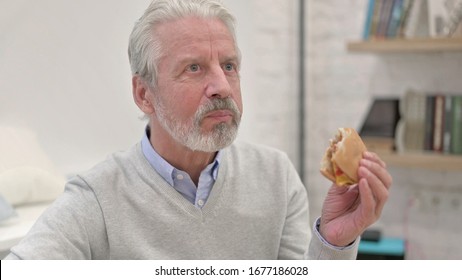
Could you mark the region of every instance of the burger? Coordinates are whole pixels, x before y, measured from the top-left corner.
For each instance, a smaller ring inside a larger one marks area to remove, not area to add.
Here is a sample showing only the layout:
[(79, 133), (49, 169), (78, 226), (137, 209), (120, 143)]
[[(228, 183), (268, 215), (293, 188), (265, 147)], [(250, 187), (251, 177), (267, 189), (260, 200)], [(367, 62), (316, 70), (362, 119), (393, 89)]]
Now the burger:
[(321, 174), (339, 186), (349, 186), (358, 183), (358, 173), (359, 163), (363, 156), (363, 154), (367, 149), (361, 138), (353, 128), (339, 128), (334, 138), (330, 140), (330, 144), (325, 153), (321, 162), (321, 166), (320, 170)]

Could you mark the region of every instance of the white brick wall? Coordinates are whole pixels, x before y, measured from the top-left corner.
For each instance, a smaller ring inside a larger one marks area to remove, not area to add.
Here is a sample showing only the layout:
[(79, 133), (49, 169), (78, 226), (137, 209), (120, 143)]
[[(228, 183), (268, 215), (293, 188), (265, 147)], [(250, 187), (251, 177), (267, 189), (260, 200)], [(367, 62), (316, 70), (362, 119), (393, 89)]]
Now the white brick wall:
[[(462, 53), (412, 54), (388, 54), (384, 55), (347, 53), (345, 42), (361, 38), (367, 0), (336, 1), (332, 0), (316, 1), (307, 0), (307, 31), (307, 116), (306, 121), (307, 147), (305, 176), (310, 197), (311, 219), (319, 216), (322, 203), (330, 183), (319, 174), (319, 163), (328, 142), (339, 126), (350, 126), (359, 129), (374, 96), (399, 96), (409, 87), (430, 91), (440, 91), (462, 92)], [(297, 65), (297, 31), (298, 1), (274, 0), (253, 0), (246, 2), (246, 12), (251, 18), (244, 27), (239, 25), (239, 13), (237, 14), (239, 31), (247, 33), (247, 58), (244, 53), (243, 86), (246, 121), (241, 132), (242, 138), (277, 147), (287, 152), (296, 165), (299, 157), (297, 146), (297, 108), (298, 104)], [(458, 240), (462, 226), (459, 215), (462, 203), (462, 174), (447, 172), (432, 172), (410, 169), (389, 168), (395, 180), (389, 200), (382, 217), (374, 226), (382, 229), (385, 235), (407, 238), (407, 259), (461, 259), (462, 245)], [(251, 80), (247, 80), (250, 69)], [(251, 92), (244, 90), (250, 88)]]
[[(328, 140), (339, 126), (359, 127), (373, 96), (398, 96), (410, 87), (429, 91), (462, 92), (462, 80), (460, 76), (462, 68), (462, 53), (408, 54), (397, 54), (377, 55), (348, 53), (345, 48), (346, 41), (360, 39), (363, 25), (367, 0), (356, 0), (340, 1), (327, 0), (323, 1), (308, 1), (308, 36), (309, 40), (308, 55), (308, 111), (308, 149), (307, 162), (308, 186), (311, 197), (312, 216), (318, 216), (328, 183), (318, 172), (318, 164)], [(386, 235), (408, 238), (408, 258), (427, 259), (461, 259), (462, 245), (459, 241), (458, 233), (462, 230), (462, 222), (460, 215), (462, 200), (462, 175), (454, 172), (431, 172), (419, 170), (391, 168), (391, 172), (394, 177), (394, 184), (389, 201), (384, 210), (383, 217), (375, 226), (382, 228)]]
[(461, 259), (460, 233), (462, 225), (460, 215), (462, 208), (462, 173), (440, 172), (424, 172), (414, 169), (409, 170), (396, 168), (390, 168), (394, 178), (394, 188), (389, 199), (389, 204), (384, 210), (382, 218), (375, 226), (382, 229), (387, 235), (404, 237), (407, 241), (407, 247), (408, 251), (407, 258), (412, 259)]
[(238, 2), (227, 1), (232, 9), (236, 10), (238, 39), (243, 53), (242, 78), (242, 91), (244, 102), (244, 112), (243, 121), (240, 131), (240, 137), (247, 140), (273, 146), (285, 150), (296, 166), (299, 160), (297, 135), (298, 127), (297, 117), (298, 91), (298, 66), (297, 55), (298, 24), (294, 15), (296, 15), (297, 1), (265, 0), (253, 0), (242, 2), (244, 7), (238, 8)]

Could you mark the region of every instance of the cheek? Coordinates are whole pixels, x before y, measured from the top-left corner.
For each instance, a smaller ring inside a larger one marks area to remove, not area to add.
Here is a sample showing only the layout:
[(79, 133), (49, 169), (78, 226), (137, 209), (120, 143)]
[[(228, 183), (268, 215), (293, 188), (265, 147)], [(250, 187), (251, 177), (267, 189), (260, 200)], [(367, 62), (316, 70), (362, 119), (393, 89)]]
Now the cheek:
[(162, 95), (162, 99), (164, 104), (167, 108), (170, 113), (180, 119), (184, 119), (188, 117), (191, 113), (194, 114), (194, 104), (198, 104), (197, 96), (199, 95), (193, 94), (191, 87), (186, 86), (178, 83), (172, 82), (166, 82), (158, 87), (159, 91), (158, 93)]
[(193, 117), (198, 109), (201, 103), (202, 99), (202, 95), (194, 91), (189, 87), (187, 88), (177, 89), (176, 94), (172, 95), (171, 104), (173, 113), (178, 116), (182, 119), (189, 119)]

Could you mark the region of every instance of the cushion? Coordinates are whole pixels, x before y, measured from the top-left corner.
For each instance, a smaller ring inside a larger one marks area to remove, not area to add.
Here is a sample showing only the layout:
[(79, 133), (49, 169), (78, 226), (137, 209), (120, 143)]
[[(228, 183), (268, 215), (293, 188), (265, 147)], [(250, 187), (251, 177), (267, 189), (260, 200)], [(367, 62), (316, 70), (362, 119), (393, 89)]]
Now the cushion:
[(61, 174), (57, 169), (51, 159), (42, 146), (38, 137), (37, 133), (30, 129), (23, 127), (18, 127), (8, 126), (0, 124), (0, 174), (7, 170), (21, 166), (35, 166), (53, 173), (54, 174)]
[(16, 206), (33, 203), (52, 201), (63, 192), (65, 183), (65, 178), (56, 175), (46, 170), (40, 168), (29, 166), (22, 166), (15, 168), (9, 169), (0, 173), (0, 195), (2, 195), (7, 202), (14, 206)]

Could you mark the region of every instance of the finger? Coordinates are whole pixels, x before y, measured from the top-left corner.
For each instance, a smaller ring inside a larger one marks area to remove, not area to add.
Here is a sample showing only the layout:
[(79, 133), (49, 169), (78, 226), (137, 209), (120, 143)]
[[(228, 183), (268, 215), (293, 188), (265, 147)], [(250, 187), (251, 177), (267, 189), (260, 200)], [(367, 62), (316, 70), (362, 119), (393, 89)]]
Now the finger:
[(388, 198), (388, 188), (381, 178), (378, 177), (375, 173), (371, 172), (371, 170), (365, 167), (360, 167), (359, 173), (362, 178), (366, 179), (376, 199), (387, 198)]
[(386, 168), (387, 167), (385, 162), (375, 153), (367, 151), (363, 153), (363, 158), (370, 160), (377, 163), (384, 168)]
[[(384, 186), (388, 189), (391, 187), (393, 179), (392, 178), (388, 171), (378, 162), (372, 160), (366, 159), (362, 159), (360, 162), (360, 167), (363, 167), (367, 169), (376, 176), (382, 182)], [(358, 175), (361, 177), (361, 174)]]
[[(370, 191), (376, 203), (376, 207), (375, 212), (379, 216), (385, 204), (388, 199), (389, 193), (387, 186), (373, 173), (368, 169), (364, 167), (360, 167), (360, 172), (362, 177), (366, 182), (370, 189)], [(359, 191), (363, 191), (362, 189)]]
[[(364, 179), (361, 179), (358, 185), (360, 196), (360, 200), (361, 202), (360, 207), (361, 211), (361, 215), (363, 219), (362, 223), (365, 223), (361, 226), (366, 227), (368, 226), (376, 220), (377, 215), (376, 202), (373, 195), (372, 191), (366, 179), (362, 178)], [(372, 213), (375, 215), (371, 216), (371, 214)]]

